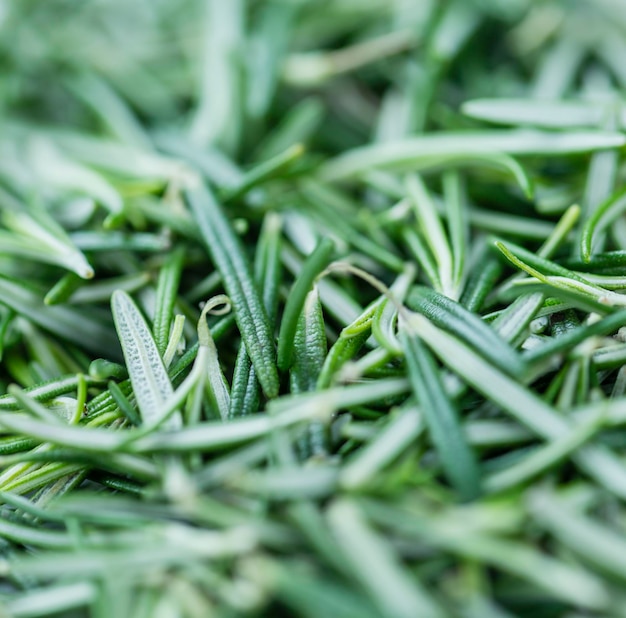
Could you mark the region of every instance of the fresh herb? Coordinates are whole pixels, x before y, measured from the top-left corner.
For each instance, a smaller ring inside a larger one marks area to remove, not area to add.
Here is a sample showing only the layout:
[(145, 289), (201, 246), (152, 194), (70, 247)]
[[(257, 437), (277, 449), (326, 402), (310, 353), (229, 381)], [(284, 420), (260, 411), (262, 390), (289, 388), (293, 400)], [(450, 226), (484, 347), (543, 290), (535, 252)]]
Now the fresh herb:
[(626, 553), (626, 199), (624, 190), (626, 10), (621, 0), (400, 0), (175, 0), (164, 2), (35, 0), (0, 4), (0, 615), (20, 617), (299, 616), (310, 618), (624, 618)]

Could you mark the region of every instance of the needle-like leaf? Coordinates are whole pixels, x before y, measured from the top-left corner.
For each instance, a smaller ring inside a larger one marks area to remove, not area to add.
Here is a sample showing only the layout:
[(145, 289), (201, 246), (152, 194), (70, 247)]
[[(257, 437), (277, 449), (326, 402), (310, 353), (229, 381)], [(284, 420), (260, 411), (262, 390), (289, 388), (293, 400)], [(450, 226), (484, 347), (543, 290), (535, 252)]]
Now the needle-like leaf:
[[(144, 423), (149, 426), (159, 423), (161, 419), (157, 416), (158, 408), (174, 393), (161, 357), (144, 318), (129, 295), (121, 291), (116, 291), (112, 297), (111, 305), (116, 328), (141, 416)], [(166, 427), (172, 429), (179, 428), (183, 422), (179, 414), (174, 414), (166, 422)]]

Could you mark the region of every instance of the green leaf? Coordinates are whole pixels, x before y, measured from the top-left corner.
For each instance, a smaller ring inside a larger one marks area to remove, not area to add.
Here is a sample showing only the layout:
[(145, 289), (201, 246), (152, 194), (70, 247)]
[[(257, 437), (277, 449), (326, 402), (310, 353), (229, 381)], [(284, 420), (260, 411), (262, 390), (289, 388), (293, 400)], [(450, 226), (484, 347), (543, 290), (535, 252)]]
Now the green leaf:
[[(111, 306), (116, 328), (137, 403), (144, 424), (149, 427), (158, 424), (161, 420), (157, 413), (164, 402), (173, 395), (173, 389), (159, 352), (145, 320), (129, 295), (122, 291), (117, 291), (112, 295)], [(177, 412), (167, 420), (164, 426), (169, 429), (179, 429), (183, 420)]]
[(281, 370), (285, 371), (289, 369), (292, 363), (293, 353), (293, 342), (297, 327), (298, 320), (308, 294), (316, 278), (329, 263), (335, 248), (332, 241), (325, 238), (318, 245), (305, 262), (299, 275), (290, 292), (283, 315), (278, 340), (278, 365)]
[(582, 258), (586, 262), (590, 262), (592, 255), (592, 249), (594, 240), (599, 234), (610, 226), (626, 209), (626, 191), (619, 191), (611, 196), (596, 208), (584, 224), (581, 235), (580, 249)]
[(260, 297), (259, 291), (252, 278), (249, 265), (239, 241), (222, 211), (207, 188), (201, 186), (186, 192), (194, 215), (200, 227), (207, 249), (220, 273), (228, 295), (232, 302), (236, 321), (264, 392), (269, 398), (277, 396), (279, 387), (275, 356), (275, 348), (267, 314)]
[[(611, 108), (612, 104), (583, 101), (546, 100), (545, 98), (535, 100), (527, 98), (513, 99), (504, 98), (502, 99), (478, 99), (465, 102), (461, 109), (463, 113), (471, 117), (498, 124), (519, 125), (531, 125), (544, 128), (568, 128), (597, 127), (601, 125)], [(626, 114), (621, 122), (626, 127)]]
[(518, 376), (524, 373), (525, 369), (524, 362), (518, 353), (487, 324), (475, 315), (466, 310), (459, 304), (424, 286), (413, 286), (406, 299), (406, 303), (409, 308), (420, 313), (425, 316), (435, 324), (465, 341), (479, 354), (501, 368), (512, 376)]
[(529, 186), (518, 165), (503, 155), (540, 155), (547, 156), (575, 154), (620, 147), (626, 144), (626, 138), (618, 133), (595, 131), (559, 133), (552, 133), (529, 130), (513, 130), (509, 131), (492, 131), (439, 134), (410, 138), (400, 141), (361, 147), (345, 153), (326, 163), (322, 170), (323, 177), (327, 180), (339, 180), (375, 169), (392, 169), (396, 171), (411, 169), (415, 171), (468, 164), (474, 165), (485, 162), (505, 167), (519, 179), (521, 187), (528, 191)]
[(462, 500), (471, 500), (477, 498), (480, 493), (481, 479), (475, 456), (468, 445), (461, 429), (458, 411), (447, 396), (433, 358), (415, 334), (411, 333), (408, 325), (403, 329), (402, 340), (413, 392), (417, 400), (432, 441), (439, 455), (445, 474), (457, 490)]

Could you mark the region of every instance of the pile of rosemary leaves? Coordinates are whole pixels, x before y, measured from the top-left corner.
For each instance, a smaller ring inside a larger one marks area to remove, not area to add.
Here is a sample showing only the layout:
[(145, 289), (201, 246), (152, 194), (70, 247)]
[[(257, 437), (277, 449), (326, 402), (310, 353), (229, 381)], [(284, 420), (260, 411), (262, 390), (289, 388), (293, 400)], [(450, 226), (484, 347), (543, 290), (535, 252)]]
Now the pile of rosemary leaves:
[(0, 5), (0, 611), (2, 617), (176, 618), (301, 616), (308, 618), (577, 618), (626, 617), (626, 220), (625, 165), (626, 3), (613, 0), (4, 0)]

